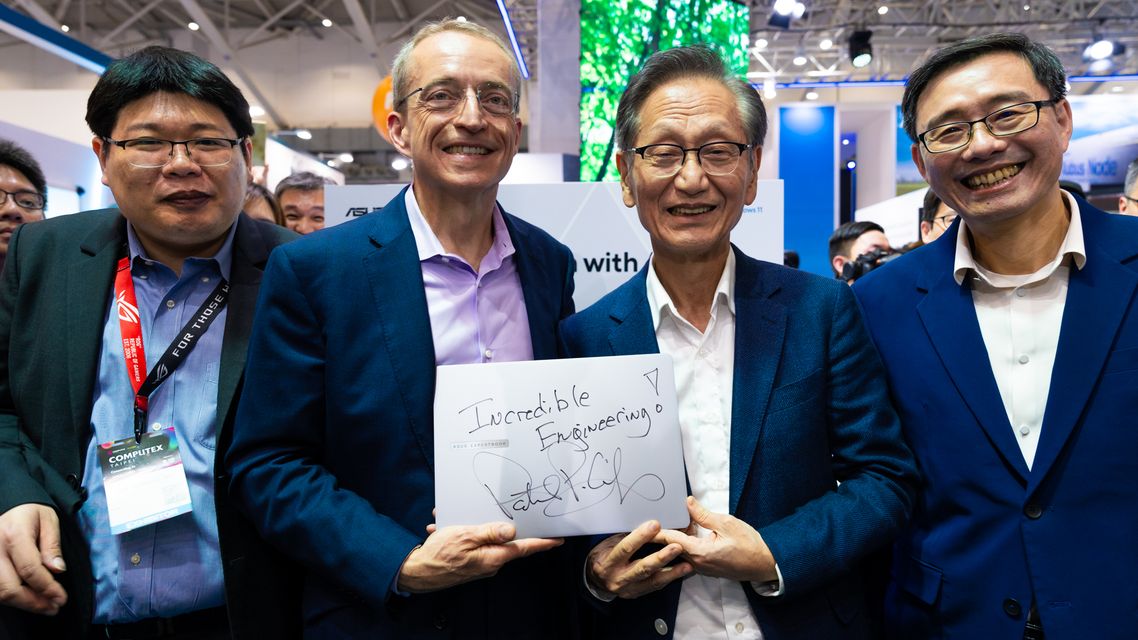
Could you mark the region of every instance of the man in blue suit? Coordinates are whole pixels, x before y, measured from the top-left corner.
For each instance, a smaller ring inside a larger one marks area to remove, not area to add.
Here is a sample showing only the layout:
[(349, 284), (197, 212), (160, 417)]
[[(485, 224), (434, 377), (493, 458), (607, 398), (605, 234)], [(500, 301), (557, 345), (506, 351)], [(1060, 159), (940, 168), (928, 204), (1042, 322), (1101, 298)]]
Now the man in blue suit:
[(1106, 214), (1058, 188), (1064, 154), (1073, 130), (1062, 64), (1050, 50), (1018, 34), (995, 34), (959, 42), (939, 51), (912, 74), (903, 99), (903, 116), (916, 164), (933, 189), (960, 217), (942, 238), (872, 273), (854, 286), (872, 336), (882, 354), (904, 430), (922, 472), (922, 491), (911, 524), (897, 545), (885, 612), (892, 636), (899, 638), (1076, 639), (1134, 638), (1136, 633), (1138, 492), (1133, 481), (1138, 442), (1133, 433), (1138, 400), (1138, 220)]
[(503, 212), (495, 203), (497, 188), (517, 151), (521, 124), (517, 114), (520, 76), (511, 54), (493, 33), (467, 22), (446, 21), (423, 28), (396, 57), (392, 80), (399, 99), (388, 124), (394, 146), (414, 161), (414, 182), (381, 211), (304, 238), (294, 250), (274, 253), (268, 264), (250, 349), (250, 361), (229, 464), (237, 498), (265, 538), (306, 567), (304, 605), (306, 636), (322, 638), (569, 638), (574, 587), (562, 568), (558, 540), (516, 539), (512, 524), (434, 528), (433, 406), (436, 365), (556, 357), (558, 321), (572, 313), (573, 259), (569, 250), (541, 230)]
[(634, 206), (652, 241), (653, 256), (644, 270), (593, 306), (562, 323), (562, 337), (570, 356), (603, 356), (661, 352), (673, 356), (692, 524), (687, 531), (664, 530), (653, 520), (628, 533), (607, 537), (589, 551), (584, 570), (588, 589), (599, 610), (593, 629), (597, 638), (673, 637), (680, 639), (729, 638), (801, 639), (869, 638), (875, 631), (864, 566), (867, 554), (886, 545), (906, 521), (917, 475), (887, 396), (882, 365), (867, 336), (847, 285), (749, 258), (731, 246), (729, 234), (754, 196), (766, 123), (763, 102), (749, 85), (730, 74), (715, 53), (699, 46), (658, 52), (648, 59), (622, 96), (617, 115), (618, 165), (626, 206)]

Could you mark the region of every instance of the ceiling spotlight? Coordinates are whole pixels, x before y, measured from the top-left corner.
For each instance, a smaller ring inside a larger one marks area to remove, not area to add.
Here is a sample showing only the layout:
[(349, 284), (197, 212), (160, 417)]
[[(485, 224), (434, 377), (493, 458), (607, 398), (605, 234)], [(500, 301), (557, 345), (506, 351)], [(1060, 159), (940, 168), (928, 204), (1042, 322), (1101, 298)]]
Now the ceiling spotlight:
[(754, 46), (754, 50), (759, 51), (764, 50), (769, 44), (768, 39), (760, 37), (755, 41)]
[(70, 31), (70, 27), (65, 24), (61, 24), (60, 28), (62, 32), (66, 33)]
[(878, 6), (877, 12), (879, 15), (883, 15), (887, 14), (889, 10), (888, 6), (884, 5), (883, 5), (879, 7)]
[(807, 62), (807, 57), (800, 55), (798, 55), (793, 58), (793, 64), (797, 66), (804, 66)]
[(311, 140), (313, 136), (310, 130), (304, 129), (297, 129), (294, 134), (299, 138), (303, 140)]
[(333, 168), (338, 168), (340, 164), (339, 160), (333, 159), (329, 159), (325, 161), (326, 165)]
[(1116, 47), (1115, 43), (1107, 39), (1102, 38), (1085, 48), (1084, 53), (1084, 57), (1091, 60), (1104, 60), (1114, 55)]
[(794, 11), (796, 3), (795, 0), (775, 0), (773, 7), (775, 13), (782, 16), (789, 16)]
[(805, 94), (806, 100), (813, 101), (818, 99), (819, 95), (816, 91), (810, 91)]
[(792, 15), (796, 18), (801, 18), (804, 16), (806, 7), (804, 3), (800, 2), (796, 2), (793, 8)]
[(456, 17), (456, 21), (459, 22), (467, 22), (467, 18), (464, 16), (462, 16), (461, 15)]
[(827, 50), (831, 49), (833, 45), (833, 41), (829, 38), (825, 38), (819, 43), (819, 47), (823, 50)]
[(405, 157), (399, 156), (391, 161), (391, 166), (394, 170), (398, 171), (402, 171), (406, 169), (410, 166), (410, 162)]
[(855, 31), (850, 37), (849, 42), (849, 55), (852, 65), (856, 68), (863, 68), (867, 66), (871, 63), (873, 55), (870, 40), (872, 36), (872, 31), (866, 30)]
[(255, 118), (261, 117), (265, 115), (266, 111), (261, 107), (257, 105), (250, 105), (249, 111), (250, 117)]
[(192, 21), (187, 24), (187, 28), (191, 30), (192, 31), (197, 31), (200, 29), (200, 25), (197, 23)]
[(775, 98), (777, 94), (776, 89), (776, 84), (774, 78), (766, 78), (763, 83), (763, 97), (770, 101)]
[(856, 161), (851, 160), (846, 163), (846, 168), (850, 170), (854, 170), (855, 169), (857, 165)]
[(1026, 11), (1030, 11), (1031, 9), (1031, 8), (1030, 4), (1024, 4), (1023, 6), (1023, 10)]
[(322, 26), (326, 28), (329, 28), (333, 26), (333, 21), (327, 18), (323, 18), (321, 22)]
[(340, 162), (345, 163), (350, 163), (354, 162), (354, 156), (349, 152), (343, 152), (338, 155), (337, 158)]
[(1113, 93), (1120, 93), (1124, 91), (1124, 88), (1120, 85), (1116, 85), (1112, 87), (1111, 87), (1110, 91)]
[(850, 144), (850, 140), (848, 138), (844, 138), (840, 141), (843, 146), (847, 146)]

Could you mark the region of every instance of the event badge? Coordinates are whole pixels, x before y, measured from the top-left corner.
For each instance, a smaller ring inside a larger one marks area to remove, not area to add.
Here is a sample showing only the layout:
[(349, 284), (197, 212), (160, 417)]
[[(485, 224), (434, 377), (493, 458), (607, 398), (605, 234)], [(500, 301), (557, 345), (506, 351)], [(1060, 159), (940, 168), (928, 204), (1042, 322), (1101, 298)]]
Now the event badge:
[(144, 433), (137, 443), (134, 436), (101, 445), (98, 450), (98, 459), (102, 473), (112, 535), (120, 534), (192, 511), (189, 488), (174, 427)]

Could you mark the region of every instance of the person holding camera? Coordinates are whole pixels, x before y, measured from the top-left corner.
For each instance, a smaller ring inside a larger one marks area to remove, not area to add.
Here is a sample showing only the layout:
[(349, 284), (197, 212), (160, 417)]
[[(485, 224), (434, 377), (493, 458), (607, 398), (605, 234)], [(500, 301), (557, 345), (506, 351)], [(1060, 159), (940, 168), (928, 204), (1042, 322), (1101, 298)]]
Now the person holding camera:
[(841, 224), (829, 238), (829, 252), (832, 268), (836, 277), (850, 284), (857, 279), (887, 261), (894, 253), (882, 227), (876, 223), (868, 221), (857, 221)]

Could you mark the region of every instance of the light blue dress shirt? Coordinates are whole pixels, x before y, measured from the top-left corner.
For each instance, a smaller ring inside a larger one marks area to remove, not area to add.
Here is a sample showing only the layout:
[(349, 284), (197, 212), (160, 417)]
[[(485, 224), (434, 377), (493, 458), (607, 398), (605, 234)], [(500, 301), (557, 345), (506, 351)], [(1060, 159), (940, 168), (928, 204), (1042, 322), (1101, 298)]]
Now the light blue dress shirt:
[[(92, 435), (87, 450), (83, 484), (90, 495), (79, 513), (80, 526), (90, 547), (95, 587), (95, 623), (121, 623), (155, 617), (166, 617), (225, 604), (225, 596), (214, 500), (214, 475), (218, 374), (228, 306), (222, 310), (188, 357), (150, 396), (148, 419), (150, 428), (175, 426), (193, 508), (192, 512), (117, 535), (111, 535), (102, 475), (95, 453), (99, 444), (133, 436), (133, 391), (125, 365), (113, 289), (107, 304), (91, 421)], [(163, 264), (150, 260), (129, 223), (127, 231), (132, 276), (141, 320), (147, 367), (151, 369), (222, 278), (229, 279), (235, 224), (215, 258), (187, 258), (180, 277)]]

